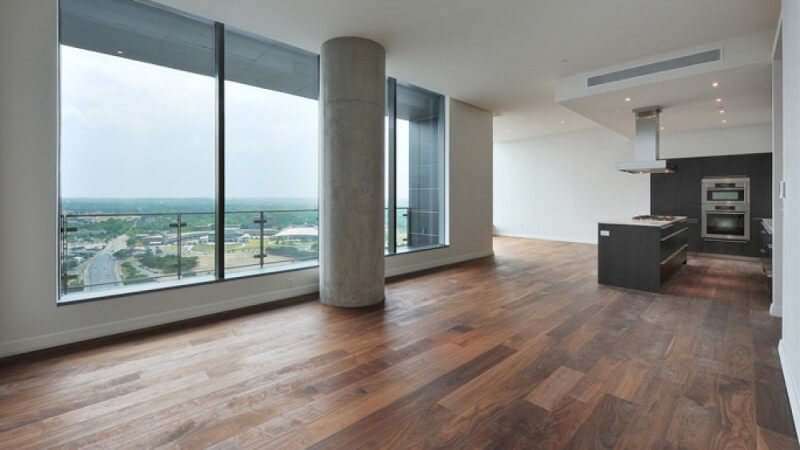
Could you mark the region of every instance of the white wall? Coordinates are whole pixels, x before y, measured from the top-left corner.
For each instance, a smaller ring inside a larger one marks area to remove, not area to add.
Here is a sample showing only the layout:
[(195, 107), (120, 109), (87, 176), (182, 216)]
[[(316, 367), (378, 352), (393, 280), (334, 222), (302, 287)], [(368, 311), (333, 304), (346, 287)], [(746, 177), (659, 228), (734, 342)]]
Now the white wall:
[[(289, 297), (316, 291), (318, 286), (317, 270), (313, 269), (72, 305), (56, 306), (57, 272), (57, 5), (56, 0), (3, 0), (0, 6), (0, 95), (0, 250), (0, 356), (18, 353)], [(491, 254), (492, 123), (490, 113), (451, 100), (448, 104), (450, 155), (450, 248), (390, 257), (387, 261), (387, 275), (396, 274)]]
[[(596, 229), (598, 220), (650, 213), (649, 176), (615, 171), (615, 163), (634, 159), (634, 142), (604, 128), (580, 132), (554, 135), (503, 143), (495, 143), (494, 196), (495, 233), (501, 235), (592, 243), (597, 242)], [(772, 147), (772, 132), (770, 123), (752, 126), (724, 128), (691, 132), (682, 134), (666, 134), (661, 137), (661, 157), (666, 159), (770, 152)]]
[(604, 128), (580, 132), (548, 136), (506, 143), (495, 143), (494, 162), (494, 198), (495, 234), (502, 235), (593, 243), (597, 242), (597, 221), (650, 213), (649, 175), (621, 173), (614, 168), (617, 162), (633, 159), (633, 142)]
[(783, 266), (783, 239), (784, 229), (783, 218), (784, 214), (783, 201), (780, 197), (778, 185), (783, 178), (783, 113), (782, 99), (783, 94), (782, 83), (783, 79), (782, 60), (782, 47), (781, 30), (780, 25), (777, 31), (773, 56), (772, 79), (772, 109), (773, 113), (772, 130), (772, 145), (773, 151), (772, 178), (773, 232), (772, 243), (773, 247), (772, 258), (772, 268), (773, 272), (772, 285), (772, 304), (770, 308), (770, 314), (778, 317), (782, 316), (783, 276), (782, 270)]
[(750, 126), (717, 128), (677, 134), (666, 134), (661, 136), (660, 156), (664, 159), (745, 154), (772, 152), (772, 131), (770, 123)]
[(783, 263), (783, 310), (782, 339), (779, 349), (796, 428), (800, 422), (800, 278), (800, 204), (800, 0), (782, 0), (782, 12), (783, 98), (783, 165), (787, 191), (784, 201), (784, 220)]

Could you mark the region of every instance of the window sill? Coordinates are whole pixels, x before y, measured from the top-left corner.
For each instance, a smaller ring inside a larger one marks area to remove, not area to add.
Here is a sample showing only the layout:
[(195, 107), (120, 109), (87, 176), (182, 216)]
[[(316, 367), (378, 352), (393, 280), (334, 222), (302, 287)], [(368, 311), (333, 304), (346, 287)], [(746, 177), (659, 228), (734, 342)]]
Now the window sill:
[(155, 282), (149, 283), (145, 286), (137, 285), (133, 285), (120, 288), (103, 290), (92, 292), (77, 292), (65, 294), (60, 297), (57, 302), (59, 306), (113, 298), (154, 292), (178, 288), (182, 287), (207, 284), (216, 282), (214, 276), (210, 275), (193, 277), (163, 282)]
[(395, 253), (391, 254), (386, 254), (387, 257), (404, 255), (414, 253), (440, 249), (449, 248), (449, 244), (439, 244), (435, 245), (429, 246), (410, 248), (402, 248), (398, 249)]
[(143, 286), (134, 285), (121, 288), (90, 292), (80, 292), (65, 294), (58, 299), (57, 305), (61, 306), (92, 301), (105, 300), (120, 297), (124, 297), (192, 286), (204, 285), (242, 279), (295, 271), (318, 267), (318, 261), (307, 261), (275, 267), (261, 269), (243, 270), (230, 273), (223, 279), (218, 280), (212, 275), (199, 276), (164, 282), (156, 282)]
[[(146, 286), (133, 285), (121, 288), (92, 292), (79, 292), (63, 295), (57, 301), (57, 306), (64, 306), (68, 305), (150, 293), (181, 288), (191, 286), (197, 286), (269, 275), (319, 267), (318, 261), (306, 261), (272, 268), (245, 270), (230, 273), (224, 279), (218, 280), (212, 275), (200, 276), (165, 282), (151, 283)], [(389, 257), (440, 249), (450, 247), (446, 244), (431, 246), (399, 249), (395, 254), (385, 254), (385, 257)]]

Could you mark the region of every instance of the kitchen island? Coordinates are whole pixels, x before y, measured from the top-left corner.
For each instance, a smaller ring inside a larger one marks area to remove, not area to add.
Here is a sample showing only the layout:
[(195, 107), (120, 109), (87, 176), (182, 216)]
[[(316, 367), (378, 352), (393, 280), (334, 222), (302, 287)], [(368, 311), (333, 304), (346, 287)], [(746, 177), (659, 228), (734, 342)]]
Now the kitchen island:
[(652, 292), (660, 292), (663, 286), (683, 267), (687, 259), (687, 225), (685, 216), (638, 216), (630, 218), (601, 221), (598, 225), (598, 280), (600, 284)]

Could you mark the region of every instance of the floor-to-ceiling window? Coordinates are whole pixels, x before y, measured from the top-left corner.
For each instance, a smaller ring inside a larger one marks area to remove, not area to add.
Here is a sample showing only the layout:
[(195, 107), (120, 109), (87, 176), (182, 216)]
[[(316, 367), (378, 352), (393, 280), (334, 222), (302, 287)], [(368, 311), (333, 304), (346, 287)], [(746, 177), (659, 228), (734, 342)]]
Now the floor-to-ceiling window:
[(225, 35), (225, 150), (226, 160), (225, 191), (225, 273), (271, 270), (315, 264), (318, 259), (318, 145), (317, 132), (319, 72), (317, 55), (265, 39), (226, 28)]
[(387, 80), (387, 142), (386, 146), (387, 160), (386, 170), (387, 212), (387, 252), (391, 253), (439, 247), (446, 244), (445, 211), (444, 96), (392, 79)]
[(60, 102), (60, 161), (62, 241), (61, 278), (62, 294), (95, 293), (213, 274), (216, 254), (194, 245), (214, 235), (215, 125), (214, 24), (127, 0), (60, 0)]
[(60, 271), (61, 301), (69, 301), (223, 278), (314, 265), (317, 259), (317, 139), (318, 55), (228, 29), (221, 24), (148, 3), (131, 0), (60, 0)]
[[(318, 125), (319, 66), (318, 55), (151, 3), (135, 0), (60, 0), (60, 301), (69, 301), (316, 265), (318, 260)], [(444, 96), (388, 78), (387, 82), (386, 161), (386, 252), (391, 254), (446, 245), (445, 204)]]

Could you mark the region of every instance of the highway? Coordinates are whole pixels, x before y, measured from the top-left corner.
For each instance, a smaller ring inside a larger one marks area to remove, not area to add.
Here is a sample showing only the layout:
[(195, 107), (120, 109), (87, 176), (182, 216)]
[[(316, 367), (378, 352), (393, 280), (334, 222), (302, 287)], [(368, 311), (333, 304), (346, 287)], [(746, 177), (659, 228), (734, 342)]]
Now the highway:
[[(116, 269), (116, 263), (117, 259), (112, 254), (126, 246), (127, 235), (122, 235), (109, 242), (109, 244), (95, 256), (86, 270), (86, 282), (88, 291), (97, 290), (103, 290), (116, 287), (121, 287), (121, 284), (105, 284), (121, 280)], [(104, 284), (100, 286), (93, 286), (97, 284)]]

